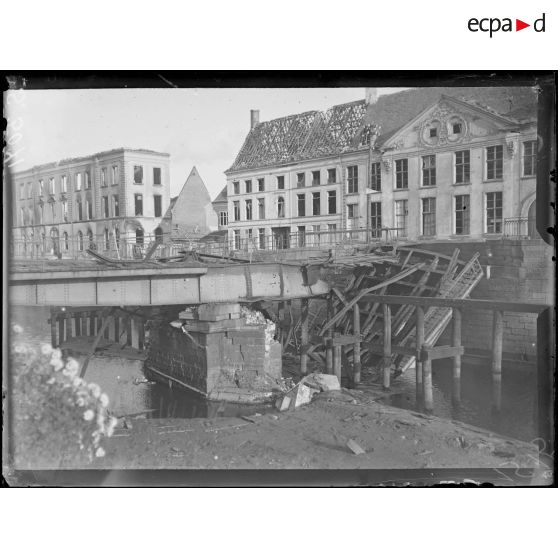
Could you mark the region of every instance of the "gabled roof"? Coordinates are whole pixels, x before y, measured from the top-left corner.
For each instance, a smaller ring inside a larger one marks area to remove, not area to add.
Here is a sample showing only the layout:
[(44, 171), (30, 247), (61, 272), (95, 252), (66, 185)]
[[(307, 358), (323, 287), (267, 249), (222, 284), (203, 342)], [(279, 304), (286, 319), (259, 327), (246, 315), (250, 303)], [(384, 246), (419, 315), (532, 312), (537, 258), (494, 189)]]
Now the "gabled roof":
[(536, 120), (536, 91), (531, 87), (440, 87), (411, 89), (388, 95), (379, 96), (375, 103), (368, 105), (362, 100), (335, 106), (324, 112), (312, 111), (260, 123), (249, 132), (233, 164), (226, 172), (273, 166), (280, 164), (345, 153), (368, 147), (370, 140), (371, 126), (378, 125), (380, 134), (376, 139), (376, 146), (380, 145), (406, 124), (445, 95), (465, 101), (481, 109), (518, 122), (532, 121)]
[(212, 203), (227, 202), (227, 187), (225, 186), (213, 201)]

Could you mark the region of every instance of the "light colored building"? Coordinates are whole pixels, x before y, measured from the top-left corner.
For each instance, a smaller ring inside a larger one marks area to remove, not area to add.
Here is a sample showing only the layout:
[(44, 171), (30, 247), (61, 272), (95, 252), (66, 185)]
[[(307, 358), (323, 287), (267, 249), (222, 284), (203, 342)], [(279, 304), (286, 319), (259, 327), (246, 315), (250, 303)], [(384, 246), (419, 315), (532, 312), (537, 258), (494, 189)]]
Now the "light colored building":
[(470, 239), (498, 237), (511, 228), (528, 235), (528, 217), (534, 217), (536, 178), (536, 93), (529, 87), (490, 88), (435, 88), (415, 89), (378, 97), (375, 89), (368, 89), (365, 100), (335, 106), (325, 112), (313, 111), (260, 123), (258, 111), (251, 112), (251, 129), (233, 165), (226, 171), (230, 246), (237, 248), (248, 246), (259, 249), (293, 246), (331, 245), (346, 237), (369, 239), (382, 236), (395, 236), (409, 240)]
[(227, 190), (226, 185), (212, 202), (213, 209), (218, 219), (218, 230), (225, 230), (228, 225), (228, 211)]
[(217, 229), (217, 217), (214, 211), (209, 193), (203, 180), (194, 165), (178, 197), (172, 199), (170, 210), (172, 226), (172, 237), (182, 239), (197, 239), (216, 229)]
[(170, 180), (169, 155), (144, 149), (119, 148), (94, 154), (36, 166), (13, 174), (13, 222), (14, 255), (46, 255), (77, 256), (91, 246), (101, 251), (121, 251), (132, 244), (142, 247), (149, 237), (162, 237), (169, 229), (170, 224), (163, 216), (169, 204)]

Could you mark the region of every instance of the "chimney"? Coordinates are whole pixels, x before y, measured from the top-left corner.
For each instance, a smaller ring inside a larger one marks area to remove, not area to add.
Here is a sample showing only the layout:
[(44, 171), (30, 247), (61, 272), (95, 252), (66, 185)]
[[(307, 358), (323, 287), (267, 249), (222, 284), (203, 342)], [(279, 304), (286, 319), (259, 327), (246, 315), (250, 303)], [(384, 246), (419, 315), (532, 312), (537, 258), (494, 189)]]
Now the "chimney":
[(375, 104), (378, 98), (378, 92), (377, 88), (371, 88), (367, 87), (366, 89), (365, 87), (365, 101), (366, 105), (368, 105)]
[(250, 113), (250, 130), (253, 130), (259, 123), (259, 110), (251, 110)]

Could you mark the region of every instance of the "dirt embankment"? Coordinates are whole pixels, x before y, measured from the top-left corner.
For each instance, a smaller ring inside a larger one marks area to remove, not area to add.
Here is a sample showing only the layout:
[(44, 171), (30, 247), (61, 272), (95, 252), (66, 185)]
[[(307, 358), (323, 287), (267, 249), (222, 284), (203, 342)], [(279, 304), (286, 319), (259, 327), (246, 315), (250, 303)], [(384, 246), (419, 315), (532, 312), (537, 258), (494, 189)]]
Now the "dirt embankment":
[(345, 389), (339, 392), (322, 392), (308, 405), (283, 413), (278, 412), (242, 418), (129, 420), (130, 428), (117, 428), (114, 437), (105, 443), (106, 457), (92, 465), (96, 468), (153, 469), (362, 469), (449, 468), (514, 468), (538, 466), (538, 452), (536, 446), (521, 441), (503, 438), (484, 430), (447, 420), (382, 405), (359, 391)]

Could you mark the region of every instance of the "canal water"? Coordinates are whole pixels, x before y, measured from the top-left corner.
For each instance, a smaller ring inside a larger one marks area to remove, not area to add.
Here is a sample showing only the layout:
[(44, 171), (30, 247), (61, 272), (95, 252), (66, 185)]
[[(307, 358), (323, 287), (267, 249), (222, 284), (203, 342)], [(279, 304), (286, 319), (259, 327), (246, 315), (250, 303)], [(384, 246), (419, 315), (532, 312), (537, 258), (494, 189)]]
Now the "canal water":
[[(451, 360), (435, 361), (433, 368), (434, 415), (454, 419), (508, 436), (528, 441), (534, 440), (537, 436), (537, 374), (535, 369), (513, 367), (503, 371), (502, 394), (502, 410), (498, 415), (491, 412), (491, 374), (488, 366), (464, 364), (462, 370), (462, 398), (459, 408), (452, 404)], [(208, 402), (194, 395), (157, 383), (146, 382), (143, 373), (143, 361), (100, 356), (90, 359), (86, 377), (88, 381), (98, 383), (111, 400), (110, 407), (116, 415), (144, 413), (151, 418), (179, 417), (184, 418), (246, 415), (269, 411), (269, 407), (212, 402)], [(12, 307), (10, 309), (10, 322), (24, 327), (23, 341), (36, 344), (50, 342), (49, 313), (48, 308)], [(392, 393), (381, 401), (400, 408), (416, 410), (414, 371), (410, 371), (392, 381)]]

